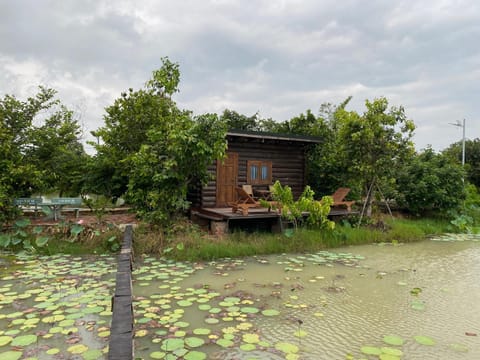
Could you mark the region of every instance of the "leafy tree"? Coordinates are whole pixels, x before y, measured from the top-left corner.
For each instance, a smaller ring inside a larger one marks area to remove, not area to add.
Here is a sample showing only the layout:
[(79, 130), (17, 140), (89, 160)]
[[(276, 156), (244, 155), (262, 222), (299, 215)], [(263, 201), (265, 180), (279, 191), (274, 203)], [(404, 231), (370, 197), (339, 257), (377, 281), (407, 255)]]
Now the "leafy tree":
[[(472, 140), (465, 140), (465, 164), (467, 180), (471, 183), (480, 188), (480, 139), (478, 138)], [(461, 162), (462, 158), (462, 142), (456, 142), (443, 151), (444, 155), (451, 156), (459, 162)]]
[(239, 113), (233, 110), (225, 109), (221, 116), (220, 115), (220, 120), (226, 124), (227, 129), (231, 129), (253, 131), (257, 131), (262, 130), (260, 122), (258, 118), (258, 112), (251, 116), (247, 116)]
[(78, 125), (72, 117), (72, 113), (62, 106), (59, 100), (55, 99), (56, 91), (45, 87), (39, 87), (37, 94), (24, 101), (18, 99), (12, 95), (5, 95), (0, 101), (0, 214), (0, 223), (10, 219), (15, 215), (15, 209), (12, 202), (15, 197), (27, 197), (34, 193), (54, 188), (60, 190), (65, 189), (73, 184), (74, 174), (80, 170), (85, 154), (79, 140), (80, 133)]
[(145, 88), (137, 91), (131, 89), (116, 100), (114, 104), (106, 109), (105, 126), (93, 134), (102, 139), (101, 144), (95, 145), (98, 152), (91, 166), (98, 183), (108, 183), (109, 187), (95, 188), (113, 196), (120, 196), (125, 193), (130, 203), (135, 206), (139, 214), (153, 223), (168, 225), (174, 215), (187, 207), (186, 194), (188, 185), (194, 178), (206, 182), (207, 166), (215, 160), (223, 156), (226, 147), (224, 122), (220, 121), (216, 115), (205, 115), (193, 118), (191, 112), (178, 109), (171, 97), (178, 90), (179, 74), (178, 65), (170, 62), (167, 58), (162, 58), (163, 67), (153, 72), (151, 80), (147, 81)]
[(414, 214), (419, 215), (425, 215), (431, 213), (447, 214), (447, 212), (460, 208), (465, 198), (465, 189), (463, 181), (464, 172), (460, 164), (452, 160), (448, 156), (441, 154), (437, 154), (430, 148), (428, 148), (412, 158), (410, 162), (400, 169), (398, 169), (397, 176), (397, 191), (396, 200), (398, 204)]
[(372, 102), (366, 101), (366, 110), (362, 116), (355, 112), (340, 109), (336, 114), (338, 133), (337, 145), (339, 157), (336, 159), (344, 164), (350, 179), (358, 179), (358, 183), (368, 195), (366, 200), (367, 214), (371, 213), (371, 206), (372, 196), (379, 182), (395, 178), (396, 168), (404, 161), (414, 154), (413, 144), (411, 140), (415, 128), (413, 122), (406, 117), (403, 107), (392, 107), (388, 110), (388, 102), (386, 98), (378, 98)]
[(189, 204), (186, 199), (188, 187), (194, 180), (205, 184), (209, 179), (208, 167), (215, 159), (223, 157), (226, 148), (225, 135), (226, 129), (216, 115), (202, 115), (192, 120), (190, 113), (177, 110), (171, 112), (171, 117), (164, 119), (167, 126), (151, 130), (148, 134), (148, 144), (144, 144), (138, 152), (132, 157), (133, 165), (133, 170), (130, 176), (128, 191), (128, 200), (137, 207), (139, 215), (154, 223), (168, 225), (175, 216), (188, 208)]

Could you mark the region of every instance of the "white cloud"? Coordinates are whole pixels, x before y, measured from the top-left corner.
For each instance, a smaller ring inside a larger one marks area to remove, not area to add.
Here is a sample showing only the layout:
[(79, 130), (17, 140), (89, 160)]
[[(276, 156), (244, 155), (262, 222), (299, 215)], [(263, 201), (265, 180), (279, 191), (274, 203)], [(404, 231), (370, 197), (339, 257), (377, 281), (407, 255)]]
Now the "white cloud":
[(353, 94), (350, 108), (363, 113), (365, 100), (385, 95), (392, 105), (403, 105), (407, 113), (417, 124), (416, 139), (418, 149), (430, 144), (436, 149), (441, 149), (455, 141), (455, 131), (448, 123), (457, 119), (467, 118), (467, 138), (480, 137), (480, 114), (477, 95), (480, 76), (480, 48), (476, 45), (480, 36), (480, 3), (473, 0), (412, 1), (406, 0), (393, 2), (377, 1), (264, 1), (248, 2), (231, 0), (141, 1), (120, 0), (115, 2), (104, 0), (79, 2), (65, 1), (20, 0), (0, 4), (0, 67), (0, 94), (11, 93), (19, 97), (32, 95), (40, 84), (55, 87), (64, 103), (78, 111), (87, 131), (96, 129), (101, 125), (105, 107), (111, 104), (125, 89), (142, 87), (164, 55), (179, 63), (182, 75), (181, 92), (175, 96), (180, 105), (197, 113), (220, 112), (227, 108), (250, 115), (258, 111), (262, 117), (286, 120), (308, 109), (316, 112), (323, 102), (338, 103)]

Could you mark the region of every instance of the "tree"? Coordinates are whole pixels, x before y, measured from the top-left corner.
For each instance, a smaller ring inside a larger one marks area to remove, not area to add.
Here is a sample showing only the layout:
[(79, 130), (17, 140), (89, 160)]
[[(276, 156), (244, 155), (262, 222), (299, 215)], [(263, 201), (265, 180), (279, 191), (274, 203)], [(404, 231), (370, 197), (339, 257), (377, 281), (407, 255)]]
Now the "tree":
[[(478, 138), (472, 140), (465, 140), (465, 159), (466, 177), (469, 182), (473, 184), (478, 188), (480, 188), (480, 139)], [(462, 142), (456, 142), (443, 151), (444, 154), (453, 158), (460, 163), (462, 159)]]
[(251, 131), (256, 131), (261, 130), (261, 126), (258, 117), (258, 112), (251, 116), (247, 116), (239, 113), (233, 110), (225, 109), (221, 116), (220, 115), (220, 120), (226, 124), (227, 129), (231, 129)]
[(81, 172), (81, 165), (86, 155), (79, 141), (80, 129), (71, 112), (62, 105), (59, 100), (55, 98), (56, 94), (55, 90), (40, 86), (36, 95), (24, 101), (18, 99), (12, 95), (5, 95), (0, 101), (0, 210), (2, 222), (15, 215), (13, 201), (14, 197), (27, 197), (36, 192), (57, 189), (61, 191), (72, 186), (76, 172)]
[(164, 57), (162, 69), (153, 71), (151, 80), (147, 81), (145, 88), (137, 91), (130, 89), (106, 109), (105, 126), (93, 134), (101, 139), (101, 143), (96, 146), (98, 152), (93, 165), (95, 178), (101, 183), (109, 183), (109, 188), (98, 189), (119, 196), (126, 194), (128, 201), (135, 206), (139, 215), (154, 223), (168, 225), (174, 215), (185, 209), (187, 205), (186, 198), (187, 186), (195, 179), (206, 181), (207, 167), (216, 159), (224, 155), (226, 145), (225, 134), (225, 124), (215, 115), (204, 115), (193, 118), (191, 112), (179, 109), (171, 97), (177, 90), (180, 77), (178, 66)]
[(405, 159), (409, 159), (415, 153), (411, 139), (415, 127), (412, 121), (407, 118), (403, 107), (392, 107), (388, 110), (388, 102), (386, 98), (379, 98), (371, 102), (367, 100), (365, 104), (367, 109), (363, 115), (342, 109), (337, 112), (338, 140), (337, 145), (342, 163), (346, 165), (346, 169), (351, 179), (358, 179), (359, 184), (367, 195), (366, 203), (367, 213), (370, 216), (372, 196), (379, 183), (393, 179), (395, 170)]
[(465, 198), (465, 189), (463, 181), (464, 172), (460, 164), (444, 154), (437, 154), (430, 148), (427, 149), (415, 156), (403, 167), (397, 171), (397, 191), (396, 200), (399, 205), (416, 215), (425, 215), (433, 212), (443, 214), (458, 209)]

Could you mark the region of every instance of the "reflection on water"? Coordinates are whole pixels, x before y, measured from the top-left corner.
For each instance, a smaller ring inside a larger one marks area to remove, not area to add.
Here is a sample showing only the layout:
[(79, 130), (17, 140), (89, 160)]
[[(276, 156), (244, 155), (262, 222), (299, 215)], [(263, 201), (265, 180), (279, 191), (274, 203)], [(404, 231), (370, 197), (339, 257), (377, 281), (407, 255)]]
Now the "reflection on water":
[[(164, 339), (194, 337), (202, 339), (205, 345), (194, 348), (214, 359), (378, 359), (380, 356), (366, 355), (359, 350), (364, 346), (389, 347), (403, 351), (402, 357), (383, 357), (393, 359), (480, 359), (480, 337), (475, 335), (480, 332), (480, 243), (475, 241), (454, 242), (425, 241), (403, 245), (370, 245), (335, 249), (336, 255), (328, 252), (305, 256), (284, 255), (202, 264), (173, 264), (147, 259), (147, 266), (137, 268), (134, 294), (142, 296), (136, 304), (137, 328), (156, 335), (136, 338), (136, 356), (147, 359), (152, 355), (173, 354)], [(386, 345), (383, 339), (387, 335), (396, 335), (404, 340), (403, 346)], [(434, 340), (434, 346), (423, 345), (414, 340), (414, 336), (425, 336)], [(278, 316), (263, 316), (262, 310), (278, 310)], [(148, 310), (162, 314), (157, 319), (153, 313), (148, 319)], [(195, 335), (206, 327), (209, 335)], [(284, 343), (296, 349), (283, 350)], [(177, 354), (188, 354), (187, 350), (181, 348)], [(211, 312), (211, 308), (218, 308), (218, 313)], [(207, 324), (207, 318), (217, 319)]]

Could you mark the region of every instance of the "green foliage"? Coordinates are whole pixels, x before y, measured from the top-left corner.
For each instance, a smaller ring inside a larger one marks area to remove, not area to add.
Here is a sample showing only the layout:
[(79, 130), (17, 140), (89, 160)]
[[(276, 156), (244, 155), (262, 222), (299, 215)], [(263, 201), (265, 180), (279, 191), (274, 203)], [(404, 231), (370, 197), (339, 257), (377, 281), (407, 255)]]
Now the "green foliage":
[(186, 197), (188, 186), (197, 180), (204, 183), (208, 180), (207, 167), (216, 159), (223, 158), (226, 146), (225, 135), (226, 130), (224, 122), (220, 121), (216, 115), (207, 114), (195, 117), (188, 111), (180, 110), (170, 97), (177, 89), (179, 78), (178, 65), (170, 62), (167, 58), (162, 58), (163, 67), (153, 72), (152, 79), (147, 82), (145, 89), (125, 93), (111, 106), (106, 109), (105, 126), (93, 133), (102, 139), (101, 144), (95, 145), (98, 153), (95, 159), (94, 176), (100, 183), (109, 183), (109, 188), (97, 193), (116, 197), (126, 193), (126, 200), (135, 207), (138, 215), (153, 224), (168, 225), (189, 206)]
[[(318, 228), (333, 230), (334, 228), (334, 222), (328, 220), (328, 215), (330, 211), (330, 207), (333, 202), (332, 198), (328, 196), (323, 197), (321, 201), (314, 200), (314, 191), (307, 185), (298, 200), (294, 200), (292, 191), (289, 186), (282, 186), (280, 182), (276, 180), (272, 190), (272, 197), (274, 201), (274, 207), (277, 207), (281, 212), (282, 217), (292, 222), (296, 228), (299, 222), (303, 224), (304, 214), (306, 217), (305, 224)], [(262, 205), (267, 207), (271, 204), (266, 204)]]
[(38, 94), (23, 101), (6, 94), (0, 101), (0, 224), (11, 221), (17, 213), (13, 206), (13, 199), (17, 197), (28, 197), (33, 193), (54, 189), (64, 192), (74, 190), (86, 156), (79, 141), (80, 133), (80, 128), (71, 111), (65, 108), (55, 96), (55, 90), (39, 86)]
[(227, 109), (226, 108), (220, 117), (220, 120), (226, 124), (227, 129), (254, 131), (262, 130), (259, 121), (258, 117), (258, 113), (251, 116), (242, 115), (235, 111)]
[(434, 212), (445, 215), (450, 211), (460, 208), (465, 198), (465, 191), (463, 181), (464, 172), (460, 165), (446, 156), (441, 154), (436, 154), (430, 147), (416, 156), (412, 158), (410, 162), (397, 171), (397, 193), (395, 196), (398, 205), (417, 215), (425, 215)]
[[(388, 100), (380, 97), (372, 102), (366, 101), (366, 110), (363, 115), (342, 109), (337, 112), (338, 137), (337, 148), (341, 155), (340, 159), (345, 166), (351, 179), (358, 179), (358, 183), (365, 191), (370, 188), (376, 190), (375, 184), (378, 179), (390, 179), (396, 177), (396, 170), (401, 163), (410, 158), (414, 153), (413, 144), (411, 140), (415, 126), (412, 121), (407, 119), (403, 107), (392, 107), (388, 110)], [(372, 199), (370, 195), (366, 200), (368, 209)]]
[(31, 228), (31, 221), (27, 218), (22, 218), (16, 220), (10, 230), (0, 233), (0, 247), (6, 250), (17, 251), (24, 250), (30, 252), (35, 252), (37, 248), (41, 248), (48, 245), (50, 238), (49, 236), (42, 236), (42, 229), (38, 227)]
[[(469, 182), (480, 188), (480, 139), (477, 138), (473, 140), (465, 140), (465, 158), (466, 178)], [(455, 159), (457, 162), (461, 163), (462, 159), (462, 140), (451, 145), (442, 153)]]
[(89, 196), (82, 197), (83, 202), (95, 215), (99, 224), (101, 223), (103, 218), (107, 211), (107, 207), (114, 207), (111, 199), (105, 196), (101, 195), (91, 195)]
[(472, 184), (468, 184), (465, 186), (466, 198), (462, 207), (458, 209), (449, 212), (452, 218), (451, 223), (457, 231), (465, 233), (480, 233), (480, 194), (479, 194), (476, 186)]
[(169, 224), (175, 216), (188, 208), (189, 204), (186, 199), (188, 186), (195, 181), (205, 182), (210, 178), (206, 168), (216, 159), (223, 157), (226, 148), (225, 137), (225, 128), (215, 115), (205, 115), (192, 119), (187, 112), (176, 111), (172, 109), (172, 116), (165, 120), (166, 126), (151, 130), (147, 135), (149, 145), (143, 145), (139, 151), (131, 157), (134, 170), (130, 175), (127, 197), (130, 203), (136, 206), (137, 211), (141, 217), (153, 223), (165, 225)]

